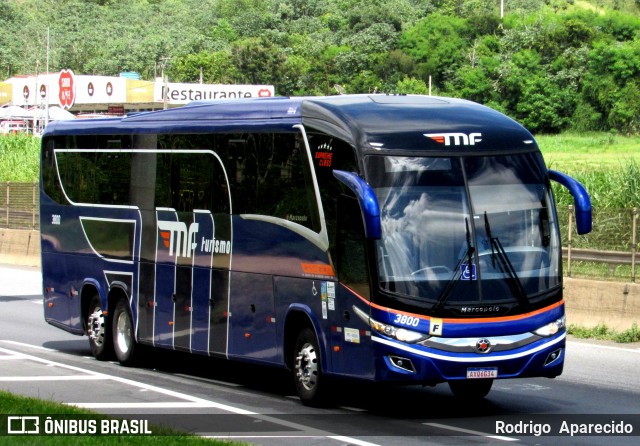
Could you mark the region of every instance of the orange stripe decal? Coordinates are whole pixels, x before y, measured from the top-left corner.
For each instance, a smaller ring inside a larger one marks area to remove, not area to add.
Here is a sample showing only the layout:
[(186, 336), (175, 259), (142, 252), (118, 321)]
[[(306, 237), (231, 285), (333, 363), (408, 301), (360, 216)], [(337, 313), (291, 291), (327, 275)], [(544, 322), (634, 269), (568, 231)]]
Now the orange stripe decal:
[[(444, 323), (451, 324), (455, 324), (498, 322), (512, 321), (526, 319), (542, 313), (550, 311), (564, 304), (564, 300), (562, 300), (553, 304), (535, 311), (519, 315), (484, 318), (472, 318), (466, 319), (460, 318), (458, 319), (448, 318), (443, 319), (435, 318)], [(430, 321), (432, 317), (417, 314), (393, 309), (375, 304), (362, 297), (349, 287), (345, 286), (361, 300), (368, 305), (377, 309), (388, 312), (415, 317), (421, 319)]]
[(304, 273), (309, 275), (322, 276), (330, 276), (332, 277), (336, 275), (332, 266), (327, 264), (305, 263), (301, 263), (301, 267)]

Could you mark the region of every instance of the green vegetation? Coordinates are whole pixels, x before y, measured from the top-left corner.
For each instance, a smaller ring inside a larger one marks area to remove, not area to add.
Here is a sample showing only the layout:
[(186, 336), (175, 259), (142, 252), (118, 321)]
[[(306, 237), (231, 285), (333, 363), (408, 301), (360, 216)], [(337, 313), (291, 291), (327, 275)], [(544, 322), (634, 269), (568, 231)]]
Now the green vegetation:
[[(541, 135), (536, 138), (549, 168), (569, 173), (586, 187), (592, 199), (592, 204), (595, 209), (628, 209), (640, 206), (640, 137), (620, 135), (614, 132), (594, 132), (580, 133), (567, 132), (557, 135)], [(572, 204), (572, 199), (564, 188), (555, 188), (558, 205), (565, 206)]]
[(39, 161), (40, 139), (24, 133), (16, 133), (18, 134), (0, 135), (0, 182), (34, 182), (38, 180), (39, 170)]
[(536, 139), (544, 156), (549, 168), (556, 169), (567, 172), (615, 170), (631, 161), (640, 162), (640, 137), (620, 135), (616, 132), (565, 132), (557, 135), (536, 135)]
[[(0, 390), (0, 415), (13, 416), (37, 415), (41, 416), (54, 415), (76, 416), (80, 419), (105, 419), (109, 417), (91, 411), (54, 402), (19, 396)], [(154, 435), (131, 436), (127, 435), (100, 436), (98, 442), (102, 445), (106, 446), (127, 444), (145, 446), (149, 445), (190, 446), (204, 446), (237, 445), (241, 443), (202, 438), (178, 431), (159, 426), (149, 426)], [(96, 444), (95, 435), (70, 436), (62, 435), (58, 436), (44, 435), (34, 436), (2, 436), (2, 442), (4, 446), (16, 446), (45, 444), (51, 446), (63, 445), (84, 446), (92, 446)], [(0, 424), (6, 426), (6, 417)]]
[(568, 333), (578, 338), (604, 340), (611, 340), (618, 343), (625, 343), (640, 342), (640, 328), (637, 323), (634, 323), (631, 328), (621, 332), (618, 332), (609, 328), (604, 324), (600, 324), (592, 328), (586, 328), (573, 325), (569, 325), (567, 329)]
[[(640, 3), (634, 0), (511, 0), (504, 2), (504, 18), (500, 14), (500, 2), (495, 0), (184, 0), (179, 2), (172, 0), (0, 0), (0, 73), (5, 77), (43, 72), (48, 68), (52, 73), (68, 67), (78, 74), (118, 75), (122, 71), (137, 71), (147, 81), (166, 74), (171, 82), (191, 82), (273, 84), (279, 95), (307, 95), (378, 92), (405, 93), (431, 92), (443, 96), (457, 96), (483, 103), (506, 113), (537, 134), (567, 131), (616, 131), (623, 135), (640, 132)], [(47, 32), (50, 37), (50, 55), (47, 59)]]

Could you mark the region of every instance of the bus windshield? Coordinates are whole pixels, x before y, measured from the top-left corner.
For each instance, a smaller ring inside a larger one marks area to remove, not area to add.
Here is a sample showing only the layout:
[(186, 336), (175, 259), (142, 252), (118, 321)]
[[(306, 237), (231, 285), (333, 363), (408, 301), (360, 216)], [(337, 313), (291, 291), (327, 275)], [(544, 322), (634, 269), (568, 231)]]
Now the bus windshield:
[(510, 155), (438, 157), (370, 156), (366, 160), (367, 178), (375, 191), (380, 205), (382, 236), (376, 243), (378, 280), (381, 290), (388, 295), (397, 295), (417, 301), (433, 309), (478, 304), (494, 305), (509, 303), (526, 305), (532, 300), (559, 286), (561, 279), (559, 241), (548, 183), (540, 154), (531, 152)]

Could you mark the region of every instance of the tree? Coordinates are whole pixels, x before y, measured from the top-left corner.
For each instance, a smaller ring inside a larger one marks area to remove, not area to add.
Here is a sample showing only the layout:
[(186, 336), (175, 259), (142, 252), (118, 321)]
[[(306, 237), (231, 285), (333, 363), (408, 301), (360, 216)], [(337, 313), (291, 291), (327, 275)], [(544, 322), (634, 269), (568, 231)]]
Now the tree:
[(284, 65), (286, 58), (284, 54), (280, 49), (273, 46), (270, 41), (264, 38), (249, 38), (234, 43), (233, 56), (234, 63), (240, 75), (240, 81), (249, 84), (273, 84), (281, 95), (286, 93), (280, 91), (279, 81), (282, 77)]
[(464, 51), (468, 44), (464, 36), (468, 34), (467, 22), (463, 19), (437, 14), (432, 14), (419, 21), (415, 26), (403, 33), (399, 40), (399, 47), (416, 61), (416, 71), (413, 75), (418, 78), (425, 80), (432, 76), (438, 84), (444, 84), (448, 74), (456, 69), (463, 60)]
[(401, 94), (430, 94), (429, 88), (424, 81), (418, 79), (405, 77), (405, 78), (397, 83), (397, 92)]
[(203, 83), (210, 83), (231, 84), (236, 82), (240, 75), (236, 67), (233, 63), (231, 51), (206, 52), (202, 52), (194, 54), (189, 54), (183, 57), (174, 60), (168, 72), (170, 79), (175, 82), (199, 82), (201, 74)]

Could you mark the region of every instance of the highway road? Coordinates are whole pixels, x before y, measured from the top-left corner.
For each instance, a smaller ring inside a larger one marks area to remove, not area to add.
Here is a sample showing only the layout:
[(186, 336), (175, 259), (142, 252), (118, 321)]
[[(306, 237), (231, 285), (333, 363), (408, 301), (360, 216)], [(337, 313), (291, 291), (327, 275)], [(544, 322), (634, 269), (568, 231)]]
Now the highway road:
[[(564, 374), (556, 379), (530, 379), (497, 381), (487, 399), (473, 405), (463, 404), (452, 396), (447, 385), (428, 387), (379, 388), (364, 384), (336, 384), (336, 406), (320, 409), (304, 407), (295, 395), (288, 375), (281, 371), (170, 352), (156, 352), (141, 368), (125, 368), (115, 363), (97, 361), (91, 357), (86, 338), (75, 336), (45, 324), (43, 317), (40, 276), (38, 269), (0, 266), (0, 389), (12, 392), (76, 405), (117, 416), (145, 419), (208, 436), (233, 439), (258, 445), (336, 445), (383, 446), (478, 444), (483, 445), (512, 443), (528, 445), (638, 445), (640, 435), (640, 345), (569, 340)], [(632, 435), (612, 435), (604, 436), (568, 435), (571, 429), (586, 429), (589, 425), (615, 429), (632, 429)]]

